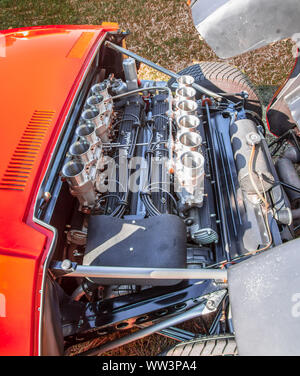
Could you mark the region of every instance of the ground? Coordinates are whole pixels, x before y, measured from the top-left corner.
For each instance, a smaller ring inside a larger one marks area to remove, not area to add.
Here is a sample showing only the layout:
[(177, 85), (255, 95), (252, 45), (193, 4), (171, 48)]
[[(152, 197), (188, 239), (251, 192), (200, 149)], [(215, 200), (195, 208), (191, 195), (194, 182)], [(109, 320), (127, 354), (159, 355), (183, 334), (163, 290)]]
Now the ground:
[[(172, 70), (178, 71), (195, 61), (209, 61), (218, 60), (212, 51), (199, 36), (194, 26), (185, 0), (163, 0), (159, 1), (151, 0), (69, 0), (0, 0), (0, 29), (5, 29), (17, 27), (56, 24), (99, 24), (105, 21), (118, 22), (121, 28), (125, 30), (129, 29), (131, 33), (127, 40), (127, 47), (138, 54)], [(285, 40), (272, 45), (227, 61), (235, 65), (244, 71), (256, 85), (268, 85), (277, 86), (281, 84), (293, 65), (292, 51), (293, 43), (289, 40)], [(155, 78), (156, 74), (144, 66), (141, 75)]]
[[(131, 33), (127, 40), (127, 48), (142, 56), (174, 71), (180, 70), (196, 61), (220, 61), (213, 52), (199, 36), (193, 25), (186, 1), (182, 0), (164, 0), (158, 1), (152, 0), (100, 0), (41, 0), (37, 1), (29, 0), (0, 0), (0, 29), (4, 29), (27, 26), (58, 24), (100, 24), (104, 21), (118, 22), (121, 28), (125, 30), (129, 29)], [(265, 106), (276, 88), (282, 84), (293, 66), (294, 60), (292, 56), (293, 43), (289, 40), (285, 40), (226, 61), (244, 71), (263, 94)], [(156, 334), (110, 352), (109, 355), (155, 355), (176, 342)], [(147, 67), (142, 65), (140, 72), (140, 77), (146, 79), (166, 79), (167, 77)], [(72, 355), (100, 344), (108, 339), (102, 338), (94, 341), (85, 346), (76, 347), (71, 353)], [(197, 329), (197, 322), (192, 322), (192, 329)], [(113, 338), (117, 338), (122, 334), (118, 334)]]

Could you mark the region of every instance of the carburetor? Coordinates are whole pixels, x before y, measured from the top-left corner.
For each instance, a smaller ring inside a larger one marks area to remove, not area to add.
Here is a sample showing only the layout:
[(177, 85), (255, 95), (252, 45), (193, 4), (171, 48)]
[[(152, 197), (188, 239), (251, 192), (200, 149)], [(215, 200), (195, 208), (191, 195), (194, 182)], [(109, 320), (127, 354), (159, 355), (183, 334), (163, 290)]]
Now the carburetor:
[(69, 147), (69, 154), (72, 159), (63, 166), (62, 175), (67, 181), (70, 186), (70, 191), (72, 195), (77, 197), (80, 203), (81, 209), (85, 207), (90, 208), (94, 206), (97, 199), (95, 187), (95, 181), (97, 172), (103, 168), (103, 154), (102, 150), (103, 144), (110, 142), (110, 130), (113, 114), (113, 107), (111, 97), (108, 92), (108, 81), (103, 81), (92, 86), (90, 93), (86, 101), (78, 126), (75, 131), (76, 135), (78, 136), (78, 140)]
[(176, 156), (175, 161), (176, 192), (180, 199), (181, 205), (187, 208), (196, 206), (201, 207), (203, 203), (204, 189), (204, 158), (201, 152), (202, 138), (197, 129), (201, 124), (201, 118), (198, 113), (198, 104), (195, 99), (196, 92), (192, 85), (194, 81), (193, 77), (189, 76), (180, 76), (177, 80), (178, 86), (174, 100), (175, 108), (174, 114), (178, 130), (175, 143), (175, 152)]

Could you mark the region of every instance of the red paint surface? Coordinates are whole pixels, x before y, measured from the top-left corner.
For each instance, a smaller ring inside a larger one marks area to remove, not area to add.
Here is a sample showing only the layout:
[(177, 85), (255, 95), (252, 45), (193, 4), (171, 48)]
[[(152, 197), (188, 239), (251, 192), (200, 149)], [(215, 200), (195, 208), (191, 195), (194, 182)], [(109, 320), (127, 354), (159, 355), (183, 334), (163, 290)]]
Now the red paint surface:
[[(31, 173), (26, 175), (26, 183), (22, 190), (0, 189), (0, 351), (0, 355), (38, 355), (38, 340), (40, 292), (44, 262), (51, 242), (52, 233), (33, 222), (33, 208), (37, 193), (50, 160), (53, 149), (81, 80), (98, 44), (108, 31), (117, 29), (117, 24), (106, 24), (102, 26), (51, 26), (16, 29), (0, 31), (0, 37), (5, 39), (5, 51), (0, 50), (0, 79), (1, 85), (0, 100), (1, 126), (0, 171), (1, 188), (5, 187), (3, 183), (7, 182), (7, 175), (11, 174), (16, 184), (22, 179), (22, 169), (29, 161)], [(41, 132), (35, 132), (27, 143), (27, 135), (32, 133), (32, 128), (28, 125), (35, 111), (49, 111), (52, 115), (45, 128), (41, 120)], [(12, 166), (17, 161), (15, 174), (11, 167), (8, 174), (8, 166)], [(30, 153), (31, 147), (34, 151), (34, 159)], [(81, 34), (89, 33), (87, 38)], [(26, 164), (20, 165), (20, 159)]]

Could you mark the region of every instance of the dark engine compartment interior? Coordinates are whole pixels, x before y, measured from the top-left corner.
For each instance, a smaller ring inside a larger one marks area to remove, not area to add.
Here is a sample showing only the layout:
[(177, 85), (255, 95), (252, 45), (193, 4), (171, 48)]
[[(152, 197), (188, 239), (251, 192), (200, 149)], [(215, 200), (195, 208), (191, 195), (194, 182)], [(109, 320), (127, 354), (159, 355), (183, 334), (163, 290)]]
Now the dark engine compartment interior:
[[(247, 97), (241, 93), (240, 100), (234, 102), (225, 98), (219, 102), (204, 96), (192, 88), (190, 76), (182, 76), (173, 88), (167, 82), (139, 81), (135, 70), (139, 67), (132, 58), (123, 60), (121, 55), (103, 45), (91, 67), (61, 138), (60, 146), (44, 181), (43, 192), (51, 192), (51, 200), (41, 197), (38, 207), (37, 217), (57, 229), (57, 243), (51, 259), (48, 288), (52, 293), (52, 306), (59, 307), (61, 322), (61, 338), (65, 348), (79, 342), (115, 331), (141, 325), (148, 325), (192, 307), (200, 296), (224, 289), (224, 283), (211, 280), (196, 281), (188, 278), (138, 278), (123, 276), (103, 277), (76, 276), (67, 279), (65, 275), (76, 271), (77, 266), (102, 267), (188, 269), (220, 269), (294, 238), (293, 222), (298, 218), (290, 199), (296, 190), (285, 191), (281, 182), (267, 143), (263, 123), (257, 116), (247, 110)], [(120, 46), (125, 33), (111, 33), (106, 37)], [(221, 329), (217, 319), (211, 327), (212, 333)], [(289, 145), (296, 155), (295, 145)]]

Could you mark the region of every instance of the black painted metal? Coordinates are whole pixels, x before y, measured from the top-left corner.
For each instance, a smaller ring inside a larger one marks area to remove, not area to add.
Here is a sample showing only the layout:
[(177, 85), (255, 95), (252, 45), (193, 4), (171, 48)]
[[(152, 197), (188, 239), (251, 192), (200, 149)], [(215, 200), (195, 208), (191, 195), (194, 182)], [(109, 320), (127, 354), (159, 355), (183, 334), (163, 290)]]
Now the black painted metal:
[(212, 128), (211, 117), (208, 104), (206, 101), (207, 128), (206, 128), (208, 144), (209, 144), (209, 150), (211, 155), (212, 167), (212, 173), (214, 177), (215, 181), (214, 187), (215, 189), (216, 200), (218, 203), (219, 221), (220, 219), (221, 237), (222, 239), (224, 256), (226, 257), (227, 261), (230, 261), (231, 257), (230, 258), (229, 238), (227, 220), (224, 205), (221, 189), (220, 175), (219, 170), (217, 157), (214, 143), (215, 133), (214, 129)]
[[(168, 109), (167, 94), (159, 94), (153, 97), (152, 105), (153, 137), (153, 141), (157, 144), (155, 149), (156, 151), (149, 155), (149, 159), (150, 167), (152, 163), (151, 159), (154, 157), (157, 159), (165, 159), (168, 155), (168, 149), (164, 146), (166, 145), (160, 141), (164, 140), (168, 140), (169, 136), (168, 118), (165, 114)], [(157, 192), (157, 190), (151, 194), (152, 199), (155, 206), (161, 213), (172, 213), (172, 202), (169, 195), (163, 191)], [(165, 166), (159, 166), (159, 181), (165, 182), (165, 171), (162, 170), (165, 169)], [(165, 189), (162, 184), (156, 184), (153, 188), (159, 187)]]
[[(113, 157), (118, 165), (121, 164), (120, 154), (122, 151), (124, 159), (124, 152), (127, 151), (127, 162), (129, 165), (131, 157), (134, 157), (136, 146), (143, 122), (144, 110), (144, 103), (142, 99), (139, 95), (134, 95), (127, 98), (126, 97), (123, 115), (117, 128), (118, 130), (118, 135), (117, 142), (124, 147), (121, 149), (117, 149)], [(124, 214), (126, 210), (135, 214), (138, 200), (138, 194), (130, 192), (127, 186), (122, 187), (125, 192), (123, 193), (119, 193), (120, 189), (119, 185), (116, 186), (117, 192), (110, 192), (120, 197), (120, 199), (125, 200), (128, 204), (123, 207), (119, 205), (119, 200), (115, 198), (109, 198), (106, 207), (105, 213), (113, 216), (120, 217)], [(119, 169), (117, 166), (117, 181), (119, 178)], [(127, 184), (127, 182), (122, 181), (122, 185)], [(132, 171), (128, 170), (128, 177), (131, 172)], [(127, 167), (122, 164), (122, 169)]]
[(76, 306), (80, 306), (81, 313), (79, 318), (75, 321), (73, 313), (74, 309), (72, 305), (63, 307), (62, 318), (63, 316), (63, 329), (67, 342), (71, 344), (78, 341), (77, 336), (85, 339), (99, 336), (99, 331), (112, 332), (116, 330), (125, 329), (144, 323), (153, 323), (160, 319), (169, 317), (199, 304), (199, 300), (202, 296), (225, 287), (223, 284), (217, 285), (211, 281), (204, 281), (200, 284), (193, 284), (197, 281), (188, 281), (173, 287), (161, 287), (148, 289), (141, 292), (123, 296), (99, 302), (85, 304), (77, 302)]

